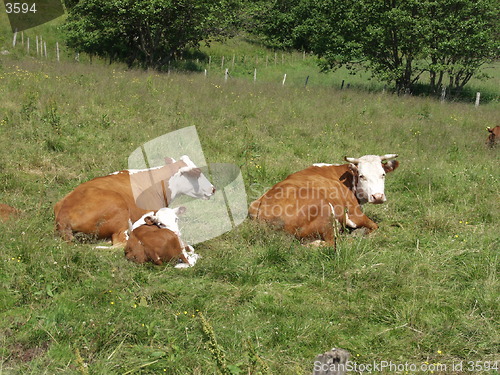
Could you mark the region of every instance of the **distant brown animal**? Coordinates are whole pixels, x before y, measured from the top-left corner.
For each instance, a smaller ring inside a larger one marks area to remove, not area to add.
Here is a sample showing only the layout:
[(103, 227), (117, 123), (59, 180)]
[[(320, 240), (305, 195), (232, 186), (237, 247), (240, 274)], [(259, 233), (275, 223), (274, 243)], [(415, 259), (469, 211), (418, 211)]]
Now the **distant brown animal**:
[(19, 216), (20, 212), (19, 210), (15, 208), (5, 204), (0, 203), (0, 221), (5, 222), (14, 217), (15, 217)]
[(181, 268), (193, 266), (195, 264), (198, 257), (194, 252), (191, 246), (186, 246), (181, 239), (177, 221), (177, 215), (182, 214), (185, 210), (184, 206), (173, 209), (169, 208), (163, 208), (155, 212), (151, 212), (145, 215), (133, 225), (129, 221), (129, 237), (125, 249), (125, 254), (126, 258), (138, 263), (144, 263), (150, 261), (157, 265), (161, 265), (165, 262), (171, 262), (180, 261), (175, 268)]
[(493, 128), (488, 127), (487, 129), (490, 134), (489, 135), (486, 142), (487, 145), (492, 148), (497, 145), (500, 141), (500, 126), (497, 126)]
[(124, 246), (126, 242), (126, 232), (128, 228), (128, 220), (136, 221), (143, 215), (149, 211), (168, 206), (175, 197), (183, 194), (196, 198), (209, 199), (215, 192), (215, 188), (188, 157), (183, 155), (178, 162), (168, 158), (166, 166), (141, 170), (125, 170), (102, 177), (97, 177), (78, 186), (55, 205), (54, 210), (57, 231), (65, 241), (72, 241), (75, 232), (79, 232), (94, 235), (101, 239), (111, 238), (114, 246)]
[(335, 237), (334, 220), (338, 221), (341, 225), (353, 228), (366, 227), (368, 233), (378, 228), (377, 224), (368, 218), (361, 210), (360, 205), (364, 203), (371, 203), (378, 204), (386, 201), (384, 186), (385, 174), (392, 171), (398, 167), (399, 163), (393, 160), (383, 163), (383, 161), (397, 157), (394, 153), (382, 156), (368, 155), (358, 158), (345, 158), (350, 164), (337, 165), (327, 164), (317, 164), (298, 172), (291, 174), (284, 180), (274, 185), (271, 189), (250, 205), (249, 210), (250, 218), (270, 223), (301, 239), (319, 238), (329, 244), (334, 244)]

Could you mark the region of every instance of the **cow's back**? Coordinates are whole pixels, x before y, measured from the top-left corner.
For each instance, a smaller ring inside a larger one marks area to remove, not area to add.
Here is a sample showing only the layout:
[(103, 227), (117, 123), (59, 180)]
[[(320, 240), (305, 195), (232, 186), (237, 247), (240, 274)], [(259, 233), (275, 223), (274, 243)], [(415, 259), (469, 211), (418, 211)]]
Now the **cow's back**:
[(262, 207), (263, 202), (272, 203), (272, 201), (279, 201), (283, 204), (288, 204), (292, 203), (294, 196), (303, 196), (310, 189), (316, 189), (316, 193), (313, 192), (313, 196), (318, 194), (317, 190), (325, 190), (334, 189), (332, 193), (336, 194), (338, 182), (342, 183), (347, 189), (352, 190), (353, 176), (348, 167), (348, 164), (341, 165), (337, 165), (311, 166), (307, 168), (289, 175), (282, 181), (276, 184), (259, 198), (251, 203), (249, 207), (249, 217), (255, 219), (259, 217), (259, 212)]
[(127, 228), (128, 219), (136, 220), (147, 211), (138, 208), (135, 204), (131, 189), (128, 171), (122, 171), (114, 174), (95, 178), (81, 184), (54, 205), (56, 229), (63, 238), (68, 241), (73, 240), (73, 232), (79, 232), (97, 235), (98, 238), (112, 238), (114, 244), (125, 242), (125, 232)]

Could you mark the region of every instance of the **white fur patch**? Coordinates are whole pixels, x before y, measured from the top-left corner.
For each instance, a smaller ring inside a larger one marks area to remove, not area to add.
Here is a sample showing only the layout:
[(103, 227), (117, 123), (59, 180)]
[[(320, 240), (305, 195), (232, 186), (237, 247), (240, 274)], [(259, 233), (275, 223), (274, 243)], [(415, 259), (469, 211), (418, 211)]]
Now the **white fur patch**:
[(339, 166), (342, 164), (336, 164), (320, 163), (314, 163), (313, 166), (318, 167), (322, 167), (335, 166)]
[(149, 216), (157, 220), (160, 228), (165, 228), (170, 230), (176, 234), (177, 236), (181, 235), (178, 224), (178, 220), (177, 213), (178, 208), (174, 209), (165, 207), (158, 210), (155, 215), (154, 211), (151, 211), (145, 214), (138, 220), (132, 225), (132, 231), (137, 228), (141, 226), (146, 224), (145, 218)]
[(181, 261), (176, 265), (175, 266), (176, 269), (193, 267), (201, 256), (200, 255), (195, 253), (193, 247), (189, 245), (187, 246), (189, 249), (189, 253), (188, 251), (187, 253), (185, 249), (182, 250), (183, 255), (185, 256), (189, 263), (185, 263)]
[(345, 215), (346, 215), (346, 225), (350, 227), (351, 228), (357, 228), (357, 226), (353, 221), (349, 219), (347, 212)]
[[(132, 175), (137, 173), (149, 171), (156, 170), (164, 167), (162, 166), (156, 166), (158, 167), (154, 167), (146, 169), (131, 169), (127, 170), (129, 173), (129, 175)], [(120, 172), (116, 172), (114, 173), (118, 173)]]
[(146, 223), (144, 219), (149, 216), (154, 216), (154, 211), (151, 211), (145, 214), (138, 220), (132, 225), (131, 232), (140, 226), (145, 225)]

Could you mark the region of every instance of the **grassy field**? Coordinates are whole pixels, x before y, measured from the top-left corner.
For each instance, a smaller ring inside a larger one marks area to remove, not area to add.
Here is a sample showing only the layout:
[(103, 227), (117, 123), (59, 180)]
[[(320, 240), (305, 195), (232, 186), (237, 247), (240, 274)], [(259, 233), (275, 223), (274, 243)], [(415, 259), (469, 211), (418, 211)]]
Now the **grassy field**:
[[(485, 148), (486, 126), (499, 125), (500, 105), (494, 100), (477, 108), (468, 103), (444, 103), (431, 99), (356, 90), (340, 90), (324, 85), (281, 85), (280, 81), (233, 78), (225, 83), (220, 75), (166, 74), (125, 70), (115, 65), (46, 61), (14, 53), (0, 57), (0, 201), (24, 210), (21, 218), (0, 225), (0, 374), (216, 374), (311, 374), (315, 355), (336, 347), (347, 349), (358, 364), (387, 362), (415, 364), (422, 373), (453, 374), (452, 365), (462, 362), (464, 373), (495, 373), (499, 371), (479, 371), (479, 366), (499, 360), (499, 192), (498, 151)], [(242, 169), (249, 202), (289, 174), (317, 162), (340, 163), (344, 155), (399, 153), (401, 166), (386, 179), (387, 204), (363, 209), (381, 227), (370, 236), (342, 235), (337, 250), (304, 248), (295, 239), (248, 221), (229, 233), (195, 247), (203, 257), (194, 268), (179, 271), (170, 266), (137, 265), (126, 261), (121, 250), (96, 250), (93, 244), (66, 244), (54, 235), (52, 205), (81, 182), (127, 167), (127, 156), (140, 145), (167, 132), (196, 124), (207, 161), (235, 163)]]

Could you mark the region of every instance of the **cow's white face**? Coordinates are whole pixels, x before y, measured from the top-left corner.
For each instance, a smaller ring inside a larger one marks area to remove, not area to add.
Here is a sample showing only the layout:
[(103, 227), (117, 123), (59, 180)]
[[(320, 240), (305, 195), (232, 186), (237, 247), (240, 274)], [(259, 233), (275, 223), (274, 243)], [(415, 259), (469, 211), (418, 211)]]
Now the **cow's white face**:
[(215, 192), (215, 188), (196, 165), (192, 162), (188, 156), (184, 155), (179, 159), (186, 165), (180, 168), (169, 180), (169, 186), (171, 193), (171, 198), (172, 200), (178, 195), (184, 194), (194, 198), (209, 199)]
[(157, 225), (161, 228), (165, 228), (170, 230), (180, 236), (180, 230), (178, 224), (178, 220), (179, 222), (178, 215), (185, 213), (185, 207), (181, 206), (173, 209), (167, 207), (159, 209), (154, 216), (157, 222)]
[(351, 169), (355, 177), (355, 192), (357, 197), (361, 204), (368, 203), (380, 204), (386, 202), (385, 189), (385, 175), (396, 168), (400, 164), (396, 161), (392, 160), (382, 164), (382, 161), (395, 158), (397, 154), (388, 154), (382, 156), (372, 155), (368, 155), (358, 158), (350, 158), (346, 157), (345, 160), (350, 162), (349, 168)]

